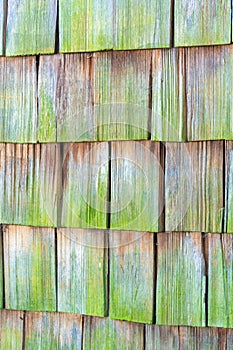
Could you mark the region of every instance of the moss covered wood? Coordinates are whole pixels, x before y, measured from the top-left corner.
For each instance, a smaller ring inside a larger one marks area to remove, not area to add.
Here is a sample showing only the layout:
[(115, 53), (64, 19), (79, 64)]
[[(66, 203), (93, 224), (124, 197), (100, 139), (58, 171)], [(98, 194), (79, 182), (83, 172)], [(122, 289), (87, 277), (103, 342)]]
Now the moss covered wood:
[(0, 56), (3, 55), (4, 51), (3, 42), (4, 44), (4, 18), (5, 4), (4, 0), (0, 0)]
[(158, 232), (161, 228), (160, 215), (162, 211), (163, 201), (161, 190), (162, 169), (160, 165), (160, 147), (159, 143), (147, 141), (143, 141), (139, 143), (134, 141), (112, 142), (111, 151), (111, 216), (110, 225), (111, 229), (115, 229)]
[(17, 143), (36, 142), (37, 138), (37, 106), (36, 57), (31, 57), (7, 58), (1, 57), (0, 62), (0, 142), (15, 142)]
[(4, 255), (3, 248), (3, 241), (2, 228), (1, 226), (0, 233), (0, 310), (4, 308), (4, 287), (4, 274), (3, 257), (3, 253)]
[(24, 314), (22, 311), (18, 311), (2, 310), (0, 313), (0, 348), (1, 350), (8, 349), (20, 350), (22, 349), (23, 339), (23, 326)]
[(56, 297), (55, 244), (55, 234), (53, 229), (41, 228), (35, 228), (19, 226), (6, 226), (4, 230), (4, 263), (5, 285), (5, 304), (7, 309), (45, 311), (56, 311)]
[(190, 48), (187, 49), (186, 79), (187, 81), (187, 122), (188, 140), (215, 140), (225, 139), (229, 140), (233, 139), (233, 117), (232, 113), (233, 107), (233, 99), (230, 92), (233, 88), (233, 45), (225, 45), (225, 46)]
[(231, 0), (224, 0), (220, 1), (216, 0), (202, 0), (198, 1), (194, 0), (175, 0), (174, 17), (174, 42), (175, 46), (201, 46), (219, 44), (227, 44), (231, 43)]
[(84, 330), (83, 349), (86, 350), (92, 349), (105, 350), (113, 349), (130, 350), (144, 350), (144, 326), (141, 324), (119, 321), (112, 320), (108, 318), (86, 317), (84, 319)]
[(158, 234), (158, 251), (156, 304), (156, 323), (160, 325), (185, 325), (202, 327), (206, 325), (205, 314), (206, 273), (204, 257), (202, 251), (202, 238), (201, 233), (173, 233), (169, 232)]
[(38, 312), (32, 313), (26, 313), (25, 328), (25, 349), (30, 350), (38, 349), (43, 350), (74, 350), (82, 348), (82, 317), (79, 315), (71, 315), (63, 313), (42, 313)]
[(185, 80), (185, 53), (184, 49), (172, 49), (168, 50), (153, 50), (152, 57), (152, 110), (151, 133), (151, 140), (172, 141), (186, 141), (186, 100), (185, 93), (186, 95)]
[(107, 291), (108, 288), (107, 283), (108, 264), (107, 249), (107, 237), (104, 231), (92, 230), (59, 229), (57, 238), (58, 246), (58, 298), (58, 311), (82, 314), (86, 314), (100, 316), (105, 316), (107, 309), (107, 302), (108, 298)]
[(94, 228), (107, 228), (108, 189), (109, 170), (108, 167), (108, 143), (75, 143), (73, 144), (64, 144), (62, 168), (62, 197), (61, 220), (61, 227)]
[(152, 233), (147, 233), (116, 231), (110, 231), (110, 318), (145, 323), (153, 323), (154, 285), (154, 273), (155, 269), (154, 264), (155, 259), (154, 254), (154, 241)]
[(28, 55), (39, 54), (54, 53), (55, 49), (55, 32), (57, 12), (57, 0), (8, 0), (8, 6), (6, 36), (6, 55), (9, 56)]
[(223, 142), (219, 141), (211, 142), (170, 143), (166, 143), (165, 180), (165, 225), (166, 231), (188, 231), (211, 232), (222, 232), (222, 224), (224, 216), (223, 207)]
[(38, 226), (48, 226), (52, 227), (57, 225), (57, 173), (59, 149), (57, 144), (42, 145), (22, 144), (0, 144), (0, 191), (2, 194), (2, 200), (0, 204), (0, 222), (7, 224), (14, 224)]
[(225, 209), (224, 207), (225, 213), (224, 228), (224, 232), (231, 233), (233, 232), (233, 142), (228, 140), (225, 144)]
[(165, 326), (147, 325), (146, 324), (145, 339), (145, 343), (146, 345), (145, 350), (171, 350), (180, 349), (179, 346), (179, 332), (178, 327)]

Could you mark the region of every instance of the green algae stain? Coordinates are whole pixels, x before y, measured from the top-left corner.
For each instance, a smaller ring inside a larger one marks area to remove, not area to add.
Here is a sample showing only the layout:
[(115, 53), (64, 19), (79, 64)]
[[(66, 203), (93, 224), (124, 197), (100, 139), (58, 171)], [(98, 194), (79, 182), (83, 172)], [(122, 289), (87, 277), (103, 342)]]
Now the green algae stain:
[(43, 92), (40, 92), (39, 101), (40, 101), (39, 108), (38, 135), (40, 143), (41, 142), (55, 142), (56, 140), (56, 122), (55, 111), (52, 98), (45, 92), (41, 91)]

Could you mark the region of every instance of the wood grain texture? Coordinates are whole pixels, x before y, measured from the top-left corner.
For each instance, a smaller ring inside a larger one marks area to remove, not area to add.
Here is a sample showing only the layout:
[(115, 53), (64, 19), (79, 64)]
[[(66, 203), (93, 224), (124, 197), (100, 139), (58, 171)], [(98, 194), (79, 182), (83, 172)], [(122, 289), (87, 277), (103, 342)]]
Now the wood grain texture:
[(114, 319), (125, 320), (144, 323), (153, 323), (154, 283), (154, 262), (155, 258), (153, 233), (143, 233), (116, 231), (110, 231), (110, 313), (110, 317)]
[(36, 142), (37, 126), (37, 116), (36, 105), (37, 101), (36, 72), (36, 57), (18, 58), (8, 58), (0, 57), (0, 77), (1, 75), (0, 84), (0, 142), (16, 142), (20, 143), (25, 142)]
[(4, 48), (3, 46), (4, 38), (3, 40), (4, 32), (4, 17), (5, 5), (4, 0), (0, 0), (0, 56), (3, 55)]
[(233, 239), (232, 235), (225, 234), (221, 235), (211, 235), (209, 234), (206, 239), (206, 245), (208, 249), (208, 326), (232, 328), (233, 326), (233, 304), (232, 300), (233, 288)]
[(31, 313), (26, 313), (25, 332), (25, 349), (30, 350), (38, 349), (43, 350), (68, 350), (78, 350), (82, 348), (82, 317), (78, 315), (73, 315), (58, 313)]
[(59, 30), (60, 52), (77, 52), (109, 50), (113, 48), (113, 0), (106, 1), (104, 0), (83, 0), (79, 1), (71, 0), (59, 0)]
[(7, 309), (43, 311), (56, 311), (56, 305), (55, 267), (55, 235), (53, 229), (41, 228), (35, 228), (19, 226), (6, 226), (4, 232), (4, 264), (5, 286), (5, 303)]
[(107, 251), (107, 237), (104, 231), (90, 230), (60, 229), (58, 232), (58, 311), (101, 316), (105, 316), (107, 309), (107, 287), (108, 260)]
[(205, 294), (206, 290), (205, 267), (205, 263), (202, 251), (202, 240), (201, 233), (169, 233), (158, 234), (158, 253), (157, 276), (156, 309), (156, 323), (162, 325), (177, 325), (200, 326), (205, 326)]
[(155, 1), (149, 0), (142, 2), (139, 0), (119, 0), (114, 3), (115, 7), (114, 20), (114, 32), (115, 38), (114, 45), (114, 49), (120, 50), (165, 47), (170, 47), (170, 34), (171, 12), (171, 0), (159, 0)]
[[(227, 340), (227, 330), (215, 328), (209, 328), (183, 327), (179, 327), (180, 343), (180, 350), (194, 350), (198, 349), (209, 350), (226, 350), (224, 349), (230, 350), (232, 346), (232, 341), (229, 336), (229, 343)], [(229, 335), (231, 335), (231, 330), (229, 330)]]
[(93, 144), (89, 143), (76, 143), (74, 144), (65, 144), (63, 151), (62, 178), (62, 200), (61, 227), (92, 228), (106, 228), (107, 224), (108, 192), (108, 143), (97, 143)]
[(4, 308), (4, 277), (3, 256), (3, 242), (2, 227), (0, 227), (0, 310)]
[(7, 32), (6, 33), (6, 55), (9, 56), (27, 55), (40, 54), (53, 53), (55, 49), (55, 33), (57, 9), (57, 0), (8, 0)]
[(163, 326), (147, 325), (146, 326), (146, 345), (145, 350), (177, 350), (179, 349), (179, 334), (178, 327)]
[(232, 233), (233, 231), (233, 142), (228, 140), (225, 144), (225, 207), (224, 228), (224, 232)]
[(186, 137), (185, 118), (186, 118), (185, 75), (185, 53), (184, 49), (172, 49), (168, 50), (154, 50), (152, 56), (152, 117), (151, 136), (152, 140), (171, 141), (185, 141)]
[(165, 225), (166, 231), (188, 231), (211, 232), (222, 232), (223, 210), (223, 142), (219, 141), (212, 142), (166, 143), (165, 180)]
[(207, 1), (203, 0), (199, 1), (191, 0), (175, 0), (174, 18), (175, 22), (174, 27), (174, 38), (175, 46), (199, 46), (219, 44), (227, 44), (231, 42), (231, 0), (225, 0), (220, 1), (212, 0)]
[(132, 141), (126, 142), (112, 142), (111, 153), (111, 219), (110, 228), (115, 229), (157, 232), (160, 228), (160, 216), (163, 205), (163, 199), (161, 195), (161, 188), (160, 183), (162, 176), (162, 170), (160, 166), (160, 149), (159, 143), (147, 141), (137, 142)]
[(229, 93), (233, 88), (233, 45), (224, 45), (224, 46), (193, 48), (187, 48), (187, 65), (186, 69), (187, 91), (187, 120), (188, 140), (208, 140), (227, 139), (231, 140), (233, 137), (233, 117), (232, 113), (233, 107), (233, 99)]
[(17, 311), (4, 310), (0, 311), (0, 349), (2, 350), (9, 349), (20, 350), (22, 349), (23, 339), (23, 318), (24, 316), (22, 311)]
[(150, 86), (151, 51), (141, 51), (125, 52), (119, 52), (97, 53), (93, 55), (94, 65), (94, 80), (93, 84), (94, 94), (94, 103), (95, 127), (97, 131), (98, 140), (121, 140), (144, 139), (148, 139), (150, 130), (148, 130), (150, 111), (149, 106)]
[(85, 317), (84, 322), (84, 332), (83, 349), (86, 350), (94, 349), (103, 350), (115, 349), (128, 350), (143, 350), (144, 348), (143, 344), (144, 342), (143, 326), (136, 323), (125, 322), (121, 321), (115, 321), (108, 318)]
[(58, 158), (59, 150), (58, 145), (54, 144), (47, 145), (17, 144), (0, 144), (0, 191), (2, 194), (2, 199), (0, 205), (0, 222), (7, 224), (14, 224), (38, 226), (56, 226), (57, 222), (57, 176)]

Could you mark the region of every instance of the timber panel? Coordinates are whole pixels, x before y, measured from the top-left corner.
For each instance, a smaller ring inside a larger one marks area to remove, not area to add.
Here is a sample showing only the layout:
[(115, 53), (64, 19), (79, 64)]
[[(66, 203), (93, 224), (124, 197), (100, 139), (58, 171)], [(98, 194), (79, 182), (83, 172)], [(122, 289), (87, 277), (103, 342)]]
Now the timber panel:
[(4, 0), (0, 0), (0, 56), (3, 55), (4, 49), (3, 45), (4, 39), (4, 17), (5, 5)]
[(146, 345), (145, 350), (172, 350), (179, 349), (179, 332), (178, 327), (160, 326), (151, 325), (147, 325), (146, 328), (146, 334), (145, 332), (146, 340)]
[(233, 232), (233, 141), (229, 141), (225, 143), (225, 209), (224, 232), (231, 233)]
[(22, 349), (23, 341), (23, 327), (24, 313), (21, 311), (16, 311), (2, 310), (0, 313), (0, 349), (2, 350), (9, 349), (20, 350)]

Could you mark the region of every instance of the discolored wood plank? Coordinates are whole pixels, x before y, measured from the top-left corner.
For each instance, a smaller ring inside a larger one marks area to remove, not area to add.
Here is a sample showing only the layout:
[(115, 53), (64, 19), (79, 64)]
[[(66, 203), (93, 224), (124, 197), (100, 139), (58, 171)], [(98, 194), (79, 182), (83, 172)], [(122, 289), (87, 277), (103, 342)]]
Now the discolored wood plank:
[(80, 1), (70, 0), (59, 0), (59, 30), (60, 52), (77, 52), (109, 50), (113, 48), (113, 0), (106, 1), (102, 0), (84, 0)]
[(157, 277), (156, 308), (156, 323), (162, 325), (177, 325), (200, 326), (205, 326), (205, 294), (206, 290), (205, 267), (205, 263), (202, 251), (202, 238), (201, 233), (169, 233), (158, 234), (158, 254)]
[[(0, 310), (4, 308), (4, 282), (3, 259), (3, 242), (2, 227), (0, 227)], [(0, 338), (1, 340), (1, 336)]]
[(233, 99), (229, 93), (233, 88), (233, 45), (225, 45), (214, 47), (191, 48), (187, 49), (187, 66), (186, 70), (187, 88), (187, 120), (188, 140), (196, 140), (233, 139), (233, 118), (232, 114), (233, 106)]
[(160, 148), (159, 143), (148, 141), (137, 142), (131, 141), (129, 142), (113, 142), (111, 152), (111, 219), (110, 228), (115, 229), (157, 232), (160, 228), (160, 216), (163, 206), (161, 183), (163, 175), (160, 163)]
[(3, 55), (4, 47), (3, 42), (4, 44), (4, 18), (5, 4), (4, 0), (0, 0), (0, 56)]
[(16, 142), (20, 143), (25, 142), (36, 142), (37, 126), (37, 112), (36, 108), (37, 104), (36, 69), (36, 57), (18, 58), (8, 58), (0, 57), (0, 77), (1, 75), (0, 84), (0, 142)]
[(29, 55), (38, 54), (53, 53), (55, 49), (55, 33), (57, 9), (57, 0), (48, 1), (50, 0), (8, 0), (7, 30), (6, 31), (6, 56)]
[(211, 232), (222, 232), (223, 208), (223, 142), (219, 141), (211, 142), (170, 143), (166, 143), (165, 188), (165, 225), (166, 231), (188, 231)]
[(216, 328), (206, 328), (186, 327), (179, 327), (180, 343), (180, 350), (194, 350), (198, 349), (209, 350), (222, 350), (229, 349), (227, 346), (226, 335), (226, 331)]
[(63, 350), (67, 349), (76, 350), (76, 349), (81, 350), (82, 338), (82, 317), (79, 315), (73, 315), (58, 313), (31, 313), (26, 313), (25, 334), (25, 349), (30, 350), (38, 349), (43, 350)]
[(225, 144), (225, 197), (225, 207), (224, 228), (224, 232), (232, 233), (233, 231), (233, 178), (233, 142), (228, 140)]
[(4, 310), (0, 311), (0, 349), (2, 350), (9, 349), (20, 350), (22, 349), (23, 339), (23, 321), (24, 315), (22, 311), (17, 311)]
[(178, 327), (163, 326), (147, 325), (146, 326), (146, 345), (145, 350), (172, 350), (179, 349), (179, 336)]
[(94, 65), (94, 80), (93, 84), (94, 94), (94, 104), (95, 126), (98, 140), (121, 140), (144, 139), (148, 139), (149, 135), (149, 121), (150, 111), (149, 106), (150, 86), (151, 51), (141, 51), (125, 52), (119, 52), (97, 53), (93, 55)]
[(59, 229), (58, 234), (58, 311), (101, 316), (105, 316), (107, 309), (108, 296), (107, 295), (107, 279), (108, 267), (107, 244), (107, 237), (104, 231), (91, 230)]
[(225, 0), (219, 1), (213, 0), (207, 1), (203, 0), (199, 1), (191, 0), (175, 0), (174, 19), (175, 22), (174, 27), (174, 36), (175, 46), (199, 46), (219, 44), (227, 44), (231, 42), (231, 0)]
[(62, 200), (61, 227), (92, 228), (106, 228), (107, 224), (108, 194), (108, 171), (108, 143), (76, 143), (74, 144), (65, 144), (63, 149), (62, 180)]
[(85, 317), (84, 326), (84, 334), (83, 349), (86, 350), (92, 349), (105, 350), (110, 349), (133, 350), (143, 350), (144, 348), (143, 344), (144, 342), (143, 326), (136, 323), (125, 322), (119, 321), (115, 321), (108, 318)]
[(221, 235), (209, 235), (206, 238), (206, 243), (208, 250), (208, 326), (232, 328), (233, 326), (233, 304), (232, 300), (233, 288), (233, 239), (232, 235), (225, 234)]
[(154, 242), (152, 233), (143, 233), (116, 231), (110, 231), (110, 313), (110, 317), (114, 319), (125, 320), (144, 323), (153, 323), (154, 283)]
[(114, 45), (114, 49), (120, 50), (165, 47), (170, 47), (171, 4), (171, 0), (159, 0), (155, 1), (149, 0), (142, 2), (139, 0), (121, 0), (119, 1), (115, 1), (114, 22), (114, 32), (115, 38)]
[(185, 141), (186, 137), (186, 116), (185, 65), (185, 53), (184, 49), (171, 49), (169, 50), (154, 50), (152, 55), (153, 59), (152, 68), (152, 117), (151, 136), (152, 140), (171, 141)]
[(14, 224), (38, 226), (56, 226), (57, 222), (57, 190), (58, 182), (57, 173), (59, 154), (59, 147), (55, 144), (46, 145), (18, 144), (0, 144), (0, 191), (2, 194), (2, 199), (0, 205), (0, 222), (7, 224)]
[(55, 263), (55, 235), (53, 229), (41, 228), (37, 228), (18, 226), (6, 226), (4, 230), (4, 265), (5, 287), (5, 300), (6, 308), (11, 309), (42, 311), (56, 311)]

